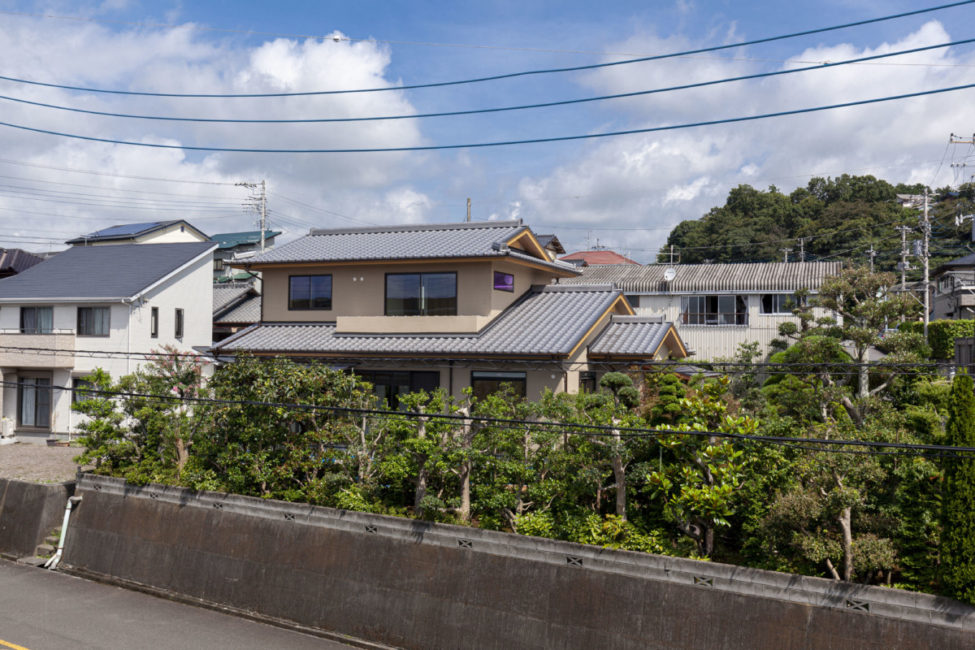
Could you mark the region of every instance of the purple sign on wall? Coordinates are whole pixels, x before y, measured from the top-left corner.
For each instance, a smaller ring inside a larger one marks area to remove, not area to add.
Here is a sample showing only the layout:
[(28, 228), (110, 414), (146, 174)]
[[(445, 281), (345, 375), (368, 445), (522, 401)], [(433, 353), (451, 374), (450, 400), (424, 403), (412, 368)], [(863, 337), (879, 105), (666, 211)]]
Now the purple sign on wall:
[(513, 292), (514, 288), (514, 279), (513, 274), (506, 273), (495, 271), (494, 274), (494, 289), (499, 290)]

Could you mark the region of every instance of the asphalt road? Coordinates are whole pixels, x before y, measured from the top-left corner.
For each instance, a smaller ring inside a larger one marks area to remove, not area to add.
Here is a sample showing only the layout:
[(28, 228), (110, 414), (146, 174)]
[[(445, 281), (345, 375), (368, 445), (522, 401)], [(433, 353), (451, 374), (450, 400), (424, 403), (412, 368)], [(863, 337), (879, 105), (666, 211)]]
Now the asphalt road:
[(62, 574), (0, 560), (0, 650), (120, 649), (159, 648), (211, 649), (226, 648), (336, 649), (353, 647), (328, 640), (244, 619)]

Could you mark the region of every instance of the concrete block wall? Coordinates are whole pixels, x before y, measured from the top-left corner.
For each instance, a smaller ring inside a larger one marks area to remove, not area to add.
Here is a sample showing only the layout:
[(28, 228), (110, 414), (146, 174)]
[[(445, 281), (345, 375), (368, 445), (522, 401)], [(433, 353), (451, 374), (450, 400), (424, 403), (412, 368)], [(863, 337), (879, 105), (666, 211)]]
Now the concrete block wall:
[(74, 493), (74, 482), (47, 485), (0, 478), (0, 553), (9, 557), (33, 556), (36, 548), (53, 529), (61, 525), (67, 499)]
[(214, 493), (201, 493), (159, 486), (135, 487), (116, 479), (85, 475), (77, 485), (83, 502), (73, 515), (62, 565), (77, 573), (203, 603), (407, 648), (846, 648), (975, 648), (975, 608), (932, 596), (718, 564), (620, 551), (488, 531)]

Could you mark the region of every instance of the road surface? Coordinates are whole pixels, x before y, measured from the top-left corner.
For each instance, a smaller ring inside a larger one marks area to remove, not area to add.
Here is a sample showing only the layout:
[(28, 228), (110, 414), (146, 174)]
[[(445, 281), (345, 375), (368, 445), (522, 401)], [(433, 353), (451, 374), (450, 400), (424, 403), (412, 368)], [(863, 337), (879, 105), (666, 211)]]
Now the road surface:
[(91, 648), (106, 649), (170, 648), (201, 649), (234, 648), (339, 649), (353, 647), (332, 641), (202, 608), (195, 607), (58, 573), (0, 560), (0, 650), (51, 650)]

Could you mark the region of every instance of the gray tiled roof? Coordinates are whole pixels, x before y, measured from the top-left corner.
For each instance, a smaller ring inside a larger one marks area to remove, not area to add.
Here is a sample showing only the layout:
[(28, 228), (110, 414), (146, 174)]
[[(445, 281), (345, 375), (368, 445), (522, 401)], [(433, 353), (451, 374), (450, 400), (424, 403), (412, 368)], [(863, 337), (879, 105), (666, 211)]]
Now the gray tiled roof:
[(253, 286), (248, 283), (215, 283), (213, 286), (213, 312), (215, 316), (233, 304), (242, 300), (245, 295), (253, 291)]
[(214, 322), (227, 325), (240, 325), (257, 323), (261, 318), (261, 313), (262, 297), (256, 293), (247, 297), (242, 301), (220, 314), (215, 313)]
[(166, 244), (129, 244), (70, 248), (14, 276), (0, 280), (0, 302), (16, 302), (28, 299), (34, 302), (42, 300), (60, 301), (81, 300), (118, 300), (134, 297), (159, 280), (216, 247), (214, 242), (194, 242)]
[[(611, 283), (625, 292), (651, 292), (688, 293), (708, 291), (775, 292), (793, 292), (799, 289), (817, 290), (827, 276), (839, 273), (841, 262), (795, 262), (789, 263), (684, 264), (669, 265), (657, 264), (642, 266), (628, 264), (594, 265), (584, 268), (581, 277), (560, 280), (561, 284), (590, 283)], [(664, 274), (667, 268), (673, 268), (677, 274), (671, 282), (664, 281)]]
[(565, 356), (571, 351), (619, 296), (620, 292), (608, 286), (581, 286), (569, 287), (549, 285), (534, 288), (477, 334), (337, 334), (334, 323), (262, 323), (230, 337), (216, 346), (216, 351), (227, 352), (248, 350), (258, 352), (349, 354), (397, 354), (470, 356)]
[(247, 260), (246, 264), (263, 264), (313, 262), (331, 263), (370, 260), (436, 259), (510, 256), (521, 257), (564, 270), (573, 270), (570, 266), (541, 260), (507, 249), (505, 243), (528, 229), (520, 221), (507, 221), (393, 226), (358, 229), (312, 230), (308, 235)]
[(623, 316), (613, 315), (610, 323), (589, 347), (590, 354), (598, 356), (649, 356), (658, 348), (672, 327), (671, 323), (645, 317), (635, 316)]

